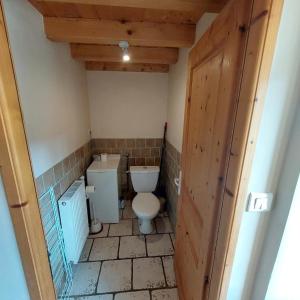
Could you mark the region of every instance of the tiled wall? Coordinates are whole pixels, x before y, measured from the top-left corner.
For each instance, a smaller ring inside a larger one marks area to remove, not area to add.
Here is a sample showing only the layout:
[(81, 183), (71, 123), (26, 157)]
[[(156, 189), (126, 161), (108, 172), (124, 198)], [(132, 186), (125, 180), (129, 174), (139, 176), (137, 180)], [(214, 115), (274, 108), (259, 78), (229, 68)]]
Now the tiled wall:
[(51, 168), (35, 179), (35, 181), (38, 197), (39, 197), (44, 193), (52, 186), (54, 190), (57, 201), (63, 193), (64, 193), (74, 180), (78, 179), (82, 175), (83, 175), (86, 169), (91, 162), (91, 144), (92, 143), (88, 142), (64, 159)]
[[(129, 162), (129, 166), (136, 165), (160, 165), (160, 156), (162, 141), (162, 139), (158, 138), (151, 138), (145, 139), (139, 138), (141, 139), (92, 139), (92, 153), (95, 154), (105, 153), (112, 154), (122, 154), (121, 163), (121, 177), (122, 191), (124, 194), (127, 189), (127, 177), (130, 178), (126, 173), (127, 167), (127, 162), (126, 155), (128, 155)], [(129, 188), (131, 189), (131, 184), (129, 184)]]
[(177, 188), (174, 182), (174, 178), (177, 178), (179, 175), (181, 158), (181, 154), (173, 145), (166, 141), (166, 147), (164, 152), (164, 156), (162, 170), (162, 180), (165, 187), (166, 196), (168, 205), (167, 205), (169, 213), (170, 219), (174, 228), (176, 224), (176, 212), (178, 196), (177, 192)]
[[(44, 198), (40, 196), (42, 196), (51, 187), (53, 187), (56, 201), (61, 197), (61, 196), (75, 180), (85, 173), (86, 168), (88, 167), (91, 162), (92, 155), (91, 152), (91, 144), (92, 143), (88, 142), (51, 168), (35, 179), (35, 183), (39, 201)], [(43, 224), (48, 221), (44, 222), (49, 214), (41, 208), (41, 216), (43, 220)], [(63, 277), (62, 282), (57, 283), (58, 286), (65, 286), (66, 282), (66, 277)], [(63, 260), (62, 256), (58, 256), (58, 259), (62, 265), (63, 264)], [(55, 270), (52, 267), (52, 262), (49, 260), (50, 265), (52, 270)], [(50, 197), (47, 197), (48, 201), (50, 202)], [(49, 202), (49, 206), (45, 205), (45, 207), (51, 207)], [(45, 226), (43, 230), (46, 230)], [(57, 241), (51, 241), (56, 243)]]

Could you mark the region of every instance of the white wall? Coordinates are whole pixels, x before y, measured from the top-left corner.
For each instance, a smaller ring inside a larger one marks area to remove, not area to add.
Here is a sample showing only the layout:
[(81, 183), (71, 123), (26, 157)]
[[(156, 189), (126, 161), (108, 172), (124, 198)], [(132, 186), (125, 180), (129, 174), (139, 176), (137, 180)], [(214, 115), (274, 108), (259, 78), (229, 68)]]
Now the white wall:
[(21, 104), (33, 167), (34, 175), (38, 176), (81, 146), (89, 140), (89, 126), (88, 101), (85, 71), (82, 64), (74, 61), (70, 56), (69, 45), (54, 43), (46, 39), (43, 29), (43, 18), (26, 0), (3, 0), (4, 10), (7, 23), (10, 43), (15, 69)]
[(95, 138), (157, 138), (163, 136), (163, 127), (166, 120), (166, 112), (168, 85), (168, 75), (161, 73), (146, 73), (124, 72), (94, 71), (87, 71), (88, 88), (90, 103), (90, 110), (92, 137)]
[[(185, 99), (186, 95), (187, 67), (188, 56), (190, 49), (185, 49), (180, 49), (178, 62), (170, 67), (169, 76), (168, 100), (167, 113), (167, 119), (168, 125), (167, 138), (170, 143), (181, 153), (182, 147), (183, 130), (184, 122)], [(211, 24), (218, 14), (206, 13), (202, 17), (197, 24), (196, 33), (195, 44)]]
[[(253, 293), (253, 299), (259, 299), (264, 296), (267, 287), (266, 300), (295, 300), (300, 299), (299, 281), (300, 275), (300, 241), (299, 237), (300, 203), (300, 158), (299, 154), (300, 144), (300, 104), (297, 115), (293, 128), (287, 152), (277, 193), (278, 202), (274, 208), (274, 212), (270, 220), (267, 232), (267, 237), (264, 246), (264, 250), (260, 259), (261, 263), (256, 281), (254, 287), (258, 290)], [(274, 268), (272, 267), (276, 258), (276, 262)], [(280, 250), (276, 256), (278, 248)]]
[[(296, 295), (300, 300), (299, 282), (295, 283), (297, 281), (300, 268), (296, 269), (300, 262), (299, 257), (299, 252), (296, 251), (299, 246), (299, 239), (288, 239), (292, 232), (297, 232), (297, 237), (299, 230), (299, 213), (298, 209), (299, 201), (294, 198), (300, 195), (295, 192), (300, 172), (300, 157), (299, 153), (300, 145), (300, 89), (299, 87), (296, 95), (298, 103), (298, 109), (296, 111), (296, 117), (292, 129), (283, 165), (281, 169), (278, 187), (276, 193), (276, 202), (273, 210), (270, 216), (263, 244), (263, 250), (260, 256), (253, 286), (251, 299), (258, 300), (264, 298), (268, 288), (268, 300), (273, 300), (272, 296), (278, 291), (290, 287), (286, 293), (286, 297), (277, 299), (288, 300), (296, 299), (291, 296)], [(289, 273), (281, 273), (280, 270), (284, 265), (286, 267), (291, 266)], [(292, 219), (285, 230), (286, 222), (290, 213)], [(294, 221), (298, 216), (297, 227), (293, 228)], [(281, 286), (275, 287), (280, 277), (281, 278)], [(294, 196), (293, 208), (290, 207)], [(279, 247), (281, 250), (277, 258)], [(277, 262), (273, 271), (273, 268), (276, 260)], [(288, 260), (285, 258), (288, 254)], [(287, 255), (286, 249), (289, 251)], [(269, 282), (271, 277), (271, 284)]]
[(4, 300), (30, 300), (27, 286), (21, 261), (20, 256), (10, 215), (5, 194), (1, 176), (0, 177), (0, 298)]
[[(259, 192), (272, 192), (276, 195), (274, 201), (275, 209), (269, 213), (251, 213), (245, 212), (242, 220), (227, 299), (232, 300), (263, 299), (268, 283), (268, 268), (261, 270), (262, 265), (273, 263), (270, 259), (275, 253), (275, 258), (278, 248), (269, 249), (263, 260), (259, 260), (264, 244), (269, 220), (275, 214), (276, 206), (282, 201), (283, 205), (288, 207), (290, 202), (279, 198), (277, 189), (279, 177), (288, 141), (289, 134), (293, 118), (299, 98), (300, 90), (299, 84), (300, 78), (300, 62), (299, 58), (300, 38), (300, 20), (297, 14), (300, 8), (300, 3), (296, 0), (285, 0), (284, 7), (276, 48), (262, 119), (248, 188), (248, 192), (252, 191)], [(280, 236), (281, 228), (275, 221), (275, 229)], [(281, 209), (277, 215), (284, 215)]]

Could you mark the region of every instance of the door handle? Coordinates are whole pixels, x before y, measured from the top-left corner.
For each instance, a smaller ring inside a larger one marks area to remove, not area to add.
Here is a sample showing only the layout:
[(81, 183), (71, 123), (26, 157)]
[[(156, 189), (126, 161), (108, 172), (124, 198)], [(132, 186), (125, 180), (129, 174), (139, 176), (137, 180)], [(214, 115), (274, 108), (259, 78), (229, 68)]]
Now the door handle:
[(181, 189), (182, 173), (183, 172), (179, 171), (179, 177), (175, 178), (174, 179), (174, 184), (176, 185), (177, 189), (177, 194), (180, 195)]

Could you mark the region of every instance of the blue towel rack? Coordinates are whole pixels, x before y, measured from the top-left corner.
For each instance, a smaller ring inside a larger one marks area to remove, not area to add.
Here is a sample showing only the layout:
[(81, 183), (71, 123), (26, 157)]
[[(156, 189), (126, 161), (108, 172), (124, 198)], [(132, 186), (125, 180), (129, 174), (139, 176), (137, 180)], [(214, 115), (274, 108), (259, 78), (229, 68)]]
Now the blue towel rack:
[(72, 284), (72, 270), (71, 265), (67, 262), (65, 253), (65, 249), (62, 230), (61, 227), (56, 197), (55, 196), (54, 191), (51, 186), (39, 199), (39, 204), (40, 210), (48, 253), (49, 263), (50, 264), (53, 281), (57, 296), (61, 299), (65, 299), (68, 297)]

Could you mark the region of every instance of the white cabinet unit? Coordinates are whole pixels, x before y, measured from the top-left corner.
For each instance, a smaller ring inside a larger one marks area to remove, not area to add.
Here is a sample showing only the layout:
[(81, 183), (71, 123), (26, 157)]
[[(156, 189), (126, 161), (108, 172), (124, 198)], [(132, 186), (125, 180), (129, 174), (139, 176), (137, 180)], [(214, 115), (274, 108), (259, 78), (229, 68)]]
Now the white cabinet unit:
[(119, 206), (120, 184), (119, 175), (120, 155), (108, 155), (107, 161), (95, 161), (88, 167), (87, 172), (87, 176), (88, 186), (95, 186), (95, 192), (88, 195), (90, 199), (94, 212), (94, 217), (100, 221), (104, 223), (119, 223)]

